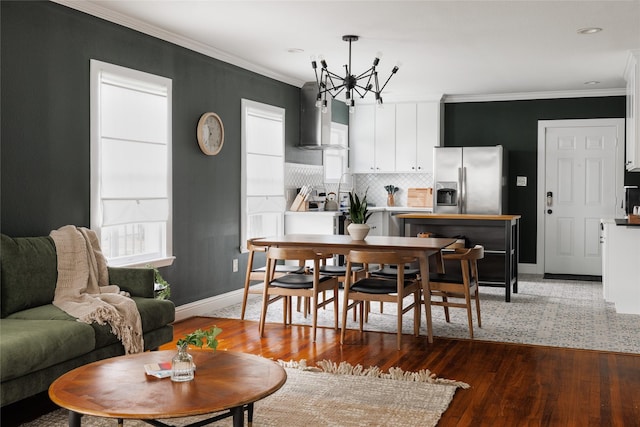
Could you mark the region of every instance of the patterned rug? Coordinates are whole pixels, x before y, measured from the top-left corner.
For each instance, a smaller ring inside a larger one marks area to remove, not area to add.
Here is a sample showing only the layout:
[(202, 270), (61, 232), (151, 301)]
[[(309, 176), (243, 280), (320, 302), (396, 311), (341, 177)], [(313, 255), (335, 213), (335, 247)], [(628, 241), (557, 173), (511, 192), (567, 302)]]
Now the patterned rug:
[[(469, 388), (465, 383), (439, 378), (427, 370), (416, 372), (405, 372), (397, 367), (385, 373), (374, 367), (364, 369), (361, 365), (353, 366), (344, 362), (339, 365), (329, 361), (318, 362), (318, 367), (307, 367), (305, 361), (295, 362), (280, 362), (287, 370), (287, 383), (275, 393), (255, 403), (253, 425), (257, 427), (312, 426), (435, 426), (443, 413), (448, 407), (457, 388)], [(64, 427), (68, 425), (67, 411), (59, 409), (22, 426), (33, 427)], [(115, 420), (86, 416), (82, 420), (82, 426), (110, 427), (115, 425)], [(169, 425), (181, 426), (199, 421), (207, 417), (191, 417), (166, 420)], [(141, 421), (126, 419), (124, 425), (128, 427), (140, 427), (149, 425)], [(209, 425), (216, 426), (231, 426), (233, 421), (229, 418)]]
[[(546, 280), (536, 275), (521, 275), (519, 282), (519, 293), (513, 294), (510, 303), (504, 302), (504, 289), (480, 286), (482, 328), (478, 328), (474, 310), (474, 338), (479, 340), (610, 351), (640, 354), (640, 315), (617, 314), (613, 304), (604, 301), (601, 282), (566, 280)], [(434, 336), (465, 339), (469, 338), (466, 311), (462, 309), (450, 309), (451, 323), (445, 322), (442, 307), (432, 307)], [(379, 305), (374, 303), (365, 331), (396, 332), (395, 308), (393, 304), (385, 304), (383, 313), (379, 313)], [(248, 304), (245, 319), (259, 321), (261, 297), (254, 295)], [(241, 310), (239, 304), (211, 312), (207, 316), (227, 318), (239, 318)], [(267, 322), (282, 323), (282, 305), (278, 303), (270, 305), (267, 315)], [(333, 310), (329, 305), (326, 310), (319, 310), (318, 325), (331, 327), (333, 320)], [(294, 324), (311, 325), (311, 317), (305, 318), (294, 310)], [(403, 333), (412, 334), (411, 314), (404, 316)], [(347, 329), (359, 329), (349, 312)], [(422, 313), (421, 333), (426, 336), (426, 324)]]

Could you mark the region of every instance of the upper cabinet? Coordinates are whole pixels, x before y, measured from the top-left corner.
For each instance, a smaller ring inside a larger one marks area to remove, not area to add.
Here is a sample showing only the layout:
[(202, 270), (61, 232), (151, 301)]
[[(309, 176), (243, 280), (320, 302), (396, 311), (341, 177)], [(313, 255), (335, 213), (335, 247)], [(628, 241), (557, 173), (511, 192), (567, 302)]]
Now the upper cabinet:
[(385, 104), (383, 109), (370, 105), (358, 105), (350, 121), (350, 156), (353, 173), (409, 172), (432, 173), (433, 165), (433, 147), (440, 145), (441, 102)]
[(640, 172), (640, 73), (640, 50), (635, 50), (630, 53), (625, 75), (627, 80), (626, 107), (626, 170), (632, 172)]
[(349, 128), (349, 154), (350, 158), (351, 172), (358, 173), (371, 173), (375, 172), (375, 167), (374, 138), (375, 132), (374, 128), (375, 120), (375, 105), (359, 105), (355, 108), (355, 112), (351, 114)]

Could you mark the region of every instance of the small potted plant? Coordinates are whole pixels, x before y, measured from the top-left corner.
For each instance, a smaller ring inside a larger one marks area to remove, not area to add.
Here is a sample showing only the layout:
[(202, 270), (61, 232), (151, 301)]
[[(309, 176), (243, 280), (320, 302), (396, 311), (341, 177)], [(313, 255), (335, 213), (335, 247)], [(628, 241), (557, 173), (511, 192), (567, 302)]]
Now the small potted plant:
[(195, 367), (192, 356), (188, 352), (189, 344), (201, 348), (206, 344), (211, 349), (216, 350), (218, 345), (218, 341), (216, 337), (222, 332), (222, 329), (214, 326), (207, 330), (198, 329), (188, 334), (184, 337), (177, 341), (178, 353), (173, 357), (172, 362), (171, 380), (177, 382), (189, 381), (194, 379), (194, 375)]
[(369, 231), (370, 227), (366, 223), (372, 213), (368, 212), (367, 196), (366, 191), (362, 199), (354, 192), (349, 192), (349, 198), (350, 204), (348, 210), (348, 218), (351, 222), (347, 228), (347, 229), (353, 240), (364, 240)]

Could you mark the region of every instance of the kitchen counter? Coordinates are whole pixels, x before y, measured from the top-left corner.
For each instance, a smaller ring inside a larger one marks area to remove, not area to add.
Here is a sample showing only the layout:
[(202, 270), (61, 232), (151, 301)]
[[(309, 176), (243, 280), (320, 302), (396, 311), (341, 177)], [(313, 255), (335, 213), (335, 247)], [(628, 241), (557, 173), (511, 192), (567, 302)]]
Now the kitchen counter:
[[(430, 232), (439, 237), (453, 237), (464, 236), (471, 245), (482, 245), (485, 249), (485, 257), (478, 263), (479, 285), (505, 287), (505, 301), (509, 303), (512, 291), (517, 294), (519, 250), (519, 224), (521, 215), (490, 215), (466, 214), (404, 213), (395, 216), (404, 223), (400, 228), (405, 236), (414, 236), (422, 232)], [(445, 270), (461, 268), (457, 265), (445, 264)]]
[(640, 228), (633, 224), (618, 226), (619, 219), (601, 219), (602, 265), (602, 279), (604, 299), (609, 302), (613, 302), (617, 313), (640, 315)]
[(345, 213), (341, 211), (326, 211), (310, 210), (308, 211), (285, 211), (285, 216), (302, 216), (306, 215), (321, 216), (325, 216), (330, 217), (339, 216)]
[(640, 225), (640, 223), (629, 223), (627, 218), (616, 218), (614, 221), (617, 226), (622, 226), (639, 227)]
[(438, 214), (434, 213), (428, 214), (409, 213), (405, 214), (399, 214), (398, 217), (407, 219), (411, 218), (416, 219), (424, 218), (425, 219), (443, 219), (466, 220), (477, 220), (500, 221), (511, 221), (520, 219), (522, 215), (490, 215), (468, 214)]

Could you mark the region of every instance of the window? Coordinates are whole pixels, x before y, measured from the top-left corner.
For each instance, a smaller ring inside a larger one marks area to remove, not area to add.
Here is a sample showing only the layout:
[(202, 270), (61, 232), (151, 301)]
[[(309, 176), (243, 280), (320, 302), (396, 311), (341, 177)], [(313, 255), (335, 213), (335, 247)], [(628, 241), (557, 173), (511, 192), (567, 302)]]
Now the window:
[(172, 205), (171, 194), (171, 114), (172, 80), (91, 59), (91, 227), (99, 236), (102, 250), (110, 265), (140, 265), (151, 264), (155, 266), (170, 265), (172, 261), (171, 228)]
[(242, 183), (242, 210), (240, 244), (241, 250), (246, 251), (246, 241), (251, 238), (269, 236), (282, 234), (284, 230), (284, 213), (286, 206), (286, 202), (284, 194), (284, 159), (285, 109), (243, 99), (241, 104), (242, 112)]
[[(323, 151), (324, 183), (339, 183), (346, 172), (348, 168), (348, 151), (345, 149), (331, 149)], [(337, 123), (331, 123), (331, 145), (346, 147), (348, 146), (348, 126)]]

